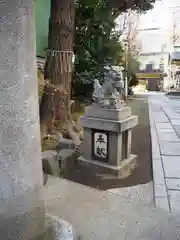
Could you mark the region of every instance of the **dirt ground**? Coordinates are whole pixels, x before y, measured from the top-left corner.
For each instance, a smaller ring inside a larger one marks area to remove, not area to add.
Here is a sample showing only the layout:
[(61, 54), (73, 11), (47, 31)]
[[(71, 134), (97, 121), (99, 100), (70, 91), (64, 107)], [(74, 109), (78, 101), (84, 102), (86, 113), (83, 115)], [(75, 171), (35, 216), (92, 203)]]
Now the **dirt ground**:
[(150, 128), (149, 123), (148, 102), (146, 98), (138, 98), (133, 100), (129, 100), (128, 105), (132, 108), (132, 112), (134, 115), (138, 115), (139, 119), (139, 125), (134, 128), (132, 134), (132, 153), (138, 155), (137, 162), (137, 168), (132, 171), (131, 175), (126, 178), (122, 179), (114, 180), (115, 179), (108, 180), (104, 180), (99, 183), (99, 181), (93, 173), (92, 169), (88, 169), (81, 166), (76, 166), (69, 174), (66, 178), (73, 181), (86, 185), (104, 190), (112, 188), (126, 187), (134, 185), (143, 184), (148, 182), (152, 180), (151, 154)]

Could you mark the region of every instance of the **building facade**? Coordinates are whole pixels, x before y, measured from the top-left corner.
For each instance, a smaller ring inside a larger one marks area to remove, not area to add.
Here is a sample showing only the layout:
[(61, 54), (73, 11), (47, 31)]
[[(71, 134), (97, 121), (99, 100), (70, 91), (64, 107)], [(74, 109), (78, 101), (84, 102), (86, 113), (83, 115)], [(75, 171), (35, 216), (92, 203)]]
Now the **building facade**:
[[(156, 1), (153, 9), (149, 11), (145, 14), (140, 16), (139, 20), (139, 24), (137, 29), (138, 33), (136, 38), (137, 44), (140, 48), (139, 58), (140, 66), (139, 72), (137, 75), (141, 81), (142, 77), (147, 83), (148, 81), (148, 86), (160, 85), (158, 81), (163, 82), (164, 87), (167, 88), (174, 84), (176, 72), (178, 67), (177, 62), (173, 57), (175, 51), (179, 53), (180, 39), (178, 35), (180, 31), (180, 1), (173, 0), (171, 1), (166, 0)], [(174, 39), (174, 35), (176, 38), (176, 45)], [(157, 75), (154, 75), (155, 71)], [(164, 77), (162, 78), (162, 73)], [(159, 77), (156, 76), (159, 74)], [(149, 72), (151, 69), (151, 73)], [(150, 89), (150, 87), (147, 88)]]
[(165, 75), (167, 75), (168, 69), (169, 53), (163, 52), (157, 52), (153, 53), (152, 52), (148, 53), (140, 53), (138, 59), (140, 63), (140, 65), (139, 70), (137, 74), (137, 78), (139, 79), (139, 83), (143, 85), (146, 85), (146, 89), (152, 91), (157, 91), (161, 89), (163, 80)]

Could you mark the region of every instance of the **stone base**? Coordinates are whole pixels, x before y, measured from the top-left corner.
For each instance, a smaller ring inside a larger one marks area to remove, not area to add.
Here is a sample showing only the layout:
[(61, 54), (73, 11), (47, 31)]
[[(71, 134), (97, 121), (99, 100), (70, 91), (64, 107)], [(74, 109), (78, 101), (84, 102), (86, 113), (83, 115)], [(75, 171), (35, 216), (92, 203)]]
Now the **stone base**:
[(103, 179), (104, 178), (115, 178), (113, 177), (120, 178), (126, 178), (124, 177), (128, 175), (128, 173), (131, 173), (133, 169), (134, 169), (136, 165), (136, 161), (137, 157), (136, 155), (131, 154), (129, 158), (124, 160), (119, 166), (115, 166), (105, 163), (93, 160), (86, 159), (82, 156), (77, 159), (78, 163), (86, 167), (91, 167), (92, 171), (94, 171), (95, 175)]
[(85, 108), (85, 117), (103, 119), (111, 120), (116, 121), (121, 121), (130, 117), (131, 115), (131, 108), (124, 104), (121, 104), (121, 108), (118, 109), (114, 108), (104, 108), (96, 104), (93, 105)]

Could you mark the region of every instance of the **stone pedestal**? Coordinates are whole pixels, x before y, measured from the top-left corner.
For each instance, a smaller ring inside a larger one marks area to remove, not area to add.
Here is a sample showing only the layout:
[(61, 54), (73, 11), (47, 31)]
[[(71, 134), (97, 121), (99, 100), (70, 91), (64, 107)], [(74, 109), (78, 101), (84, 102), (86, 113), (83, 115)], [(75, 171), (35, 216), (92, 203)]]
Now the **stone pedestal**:
[(44, 231), (44, 209), (40, 194), (43, 184), (40, 137), (38, 103), (38, 92), (36, 70), (35, 38), (33, 8), (33, 0), (6, 0), (0, 2), (0, 82), (0, 231), (1, 239), (6, 240), (32, 240), (43, 239)]
[(131, 116), (131, 110), (126, 104), (122, 105), (120, 109), (103, 108), (96, 104), (86, 108), (84, 116), (80, 118), (80, 123), (84, 130), (84, 142), (82, 146), (82, 151), (84, 154), (78, 159), (81, 164), (89, 165), (94, 166), (98, 173), (112, 174), (118, 177), (122, 174), (123, 169), (129, 166), (136, 161), (136, 156), (131, 154), (131, 142), (132, 128), (138, 124), (138, 116)]

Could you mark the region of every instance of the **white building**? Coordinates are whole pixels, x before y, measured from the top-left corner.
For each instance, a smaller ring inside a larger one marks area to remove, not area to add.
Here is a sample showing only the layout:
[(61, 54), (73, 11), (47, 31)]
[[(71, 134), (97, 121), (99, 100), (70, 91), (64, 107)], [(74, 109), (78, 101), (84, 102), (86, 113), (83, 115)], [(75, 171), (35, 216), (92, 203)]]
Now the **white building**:
[(148, 64), (152, 64), (155, 69), (163, 65), (164, 71), (168, 76), (164, 78), (164, 85), (166, 88), (170, 85), (175, 83), (174, 73), (179, 67), (169, 64), (170, 55), (175, 51), (179, 51), (180, 49), (180, 4), (180, 0), (161, 0), (156, 2), (153, 9), (149, 11), (145, 14), (140, 16), (139, 21), (138, 27), (137, 29), (138, 33), (136, 38), (137, 44), (140, 48), (139, 60), (141, 63), (141, 70), (145, 69)]
[(155, 70), (160, 69), (164, 71), (168, 76), (164, 78), (165, 88), (172, 84), (175, 84), (175, 72), (180, 68), (174, 64), (169, 64), (169, 60), (172, 53), (176, 51), (180, 52), (180, 0), (156, 0), (153, 10), (146, 11), (148, 13), (140, 15), (136, 13), (126, 13), (118, 18), (117, 21), (119, 24), (119, 28), (122, 32), (123, 29), (123, 37), (129, 37), (133, 43), (135, 41), (136, 48), (139, 54), (137, 59), (141, 62), (140, 71), (146, 70), (146, 66), (152, 65)]
[(173, 40), (173, 36), (174, 32), (178, 33), (180, 29), (180, 1), (174, 0), (163, 0), (159, 1), (157, 0), (154, 5), (154, 9), (150, 10), (145, 14), (140, 16), (139, 21), (138, 29), (139, 33), (139, 40), (143, 42), (142, 47), (142, 51), (145, 52), (160, 52), (162, 48), (162, 44), (166, 46), (164, 50), (167, 51), (172, 51)]

